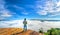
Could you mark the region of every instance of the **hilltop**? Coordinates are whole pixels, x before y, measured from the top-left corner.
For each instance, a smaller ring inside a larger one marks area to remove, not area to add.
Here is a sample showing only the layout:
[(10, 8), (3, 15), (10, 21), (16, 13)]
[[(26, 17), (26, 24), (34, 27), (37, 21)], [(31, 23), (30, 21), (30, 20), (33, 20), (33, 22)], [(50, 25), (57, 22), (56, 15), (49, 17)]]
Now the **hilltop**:
[(28, 30), (24, 32), (22, 28), (0, 28), (0, 35), (39, 35), (39, 33), (35, 31), (32, 30)]

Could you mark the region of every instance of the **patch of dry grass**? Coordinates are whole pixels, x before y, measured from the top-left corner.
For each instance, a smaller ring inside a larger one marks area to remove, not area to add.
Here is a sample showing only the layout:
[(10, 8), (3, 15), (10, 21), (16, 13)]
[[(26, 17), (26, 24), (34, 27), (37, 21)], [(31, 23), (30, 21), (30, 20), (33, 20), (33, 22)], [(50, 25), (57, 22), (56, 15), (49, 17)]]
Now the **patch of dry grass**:
[(0, 28), (0, 35), (10, 35), (18, 32), (22, 32), (24, 30), (21, 28)]

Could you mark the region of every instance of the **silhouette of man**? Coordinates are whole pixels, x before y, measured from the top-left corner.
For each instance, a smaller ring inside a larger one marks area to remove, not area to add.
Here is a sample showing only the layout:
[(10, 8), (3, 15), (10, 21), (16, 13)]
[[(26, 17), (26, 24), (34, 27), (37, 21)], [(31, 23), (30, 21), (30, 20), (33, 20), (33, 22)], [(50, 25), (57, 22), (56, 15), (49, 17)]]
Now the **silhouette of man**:
[(27, 24), (26, 17), (23, 22), (24, 26), (24, 31), (28, 30), (27, 29)]

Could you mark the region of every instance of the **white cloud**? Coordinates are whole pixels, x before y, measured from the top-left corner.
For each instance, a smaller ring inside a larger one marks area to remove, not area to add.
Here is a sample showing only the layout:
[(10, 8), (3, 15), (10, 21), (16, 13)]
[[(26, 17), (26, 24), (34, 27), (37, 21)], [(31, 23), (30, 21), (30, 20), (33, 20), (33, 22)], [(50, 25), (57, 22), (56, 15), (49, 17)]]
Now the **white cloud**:
[(38, 11), (37, 13), (41, 15), (46, 15), (48, 14), (44, 11), (40, 12)]
[(15, 8), (19, 10), (23, 10), (22, 11), (21, 13), (25, 15), (28, 15), (30, 13), (26, 12), (25, 8), (15, 5), (14, 6)]
[(57, 4), (57, 6), (60, 6), (60, 1), (58, 1)]
[(5, 8), (5, 1), (4, 0), (0, 0), (0, 20), (2, 20), (6, 18), (6, 17), (10, 17), (14, 15), (11, 15), (15, 13), (11, 13), (8, 9)]
[[(44, 22), (31, 20), (27, 20), (27, 23), (28, 29), (35, 30), (35, 31), (39, 31), (39, 29), (43, 28), (44, 32), (45, 31), (51, 28), (60, 28), (60, 22), (52, 22), (46, 21)], [(13, 20), (9, 21), (1, 21), (0, 24), (0, 28), (23, 28), (24, 27), (23, 24), (23, 20)]]
[(57, 13), (51, 13), (53, 14), (48, 16), (50, 17), (57, 16), (60, 16), (60, 11), (57, 15)]
[(22, 14), (26, 15), (30, 14), (27, 12), (22, 12)]
[(24, 8), (16, 5), (13, 6), (16, 8), (22, 10), (24, 10)]
[(0, 14), (1, 12), (1, 17), (11, 17), (12, 16), (10, 12), (9, 11), (5, 9), (6, 10), (1, 11)]
[[(60, 1), (58, 3), (57, 0), (53, 1), (55, 0), (50, 0), (52, 1), (46, 1), (44, 5), (45, 6), (38, 4), (36, 5), (37, 9), (37, 13), (40, 15), (47, 15), (49, 13), (53, 13), (48, 16), (53, 16), (51, 15), (55, 16), (56, 15), (57, 17), (57, 13), (58, 14), (59, 16), (60, 14), (59, 14), (58, 13), (60, 13)], [(37, 1), (36, 3), (38, 3)]]
[(20, 28), (21, 27), (22, 28), (23, 27), (22, 20), (12, 20), (10, 21), (1, 21), (0, 26), (0, 28), (10, 28), (13, 27), (11, 28), (15, 27)]

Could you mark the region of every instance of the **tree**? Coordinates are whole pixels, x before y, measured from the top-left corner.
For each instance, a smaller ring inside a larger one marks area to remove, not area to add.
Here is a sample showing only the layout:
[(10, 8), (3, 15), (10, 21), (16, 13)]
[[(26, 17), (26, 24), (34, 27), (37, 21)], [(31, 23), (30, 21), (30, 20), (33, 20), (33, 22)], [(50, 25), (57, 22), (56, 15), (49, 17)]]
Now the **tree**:
[(39, 33), (43, 33), (43, 28), (41, 28), (40, 30), (39, 28)]

